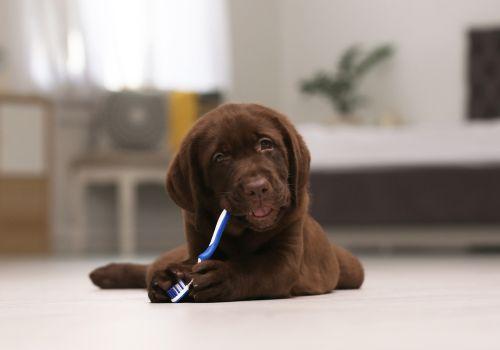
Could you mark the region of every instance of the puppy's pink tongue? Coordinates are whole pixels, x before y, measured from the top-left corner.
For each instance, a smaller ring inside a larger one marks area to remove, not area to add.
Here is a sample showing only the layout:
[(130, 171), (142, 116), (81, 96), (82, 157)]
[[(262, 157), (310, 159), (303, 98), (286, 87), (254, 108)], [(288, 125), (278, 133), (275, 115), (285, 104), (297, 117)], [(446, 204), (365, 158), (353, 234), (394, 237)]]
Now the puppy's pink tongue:
[(264, 207), (259, 207), (252, 210), (253, 215), (256, 217), (264, 217), (268, 215), (272, 210), (272, 208), (271, 207), (267, 207), (263, 206)]

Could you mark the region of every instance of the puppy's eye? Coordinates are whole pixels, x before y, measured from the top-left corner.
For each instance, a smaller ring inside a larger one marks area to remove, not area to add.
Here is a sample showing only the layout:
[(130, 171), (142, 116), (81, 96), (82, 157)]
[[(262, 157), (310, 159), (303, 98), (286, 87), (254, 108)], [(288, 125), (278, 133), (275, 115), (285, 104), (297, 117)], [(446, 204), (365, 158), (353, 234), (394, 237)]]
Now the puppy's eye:
[(259, 147), (261, 151), (266, 150), (268, 150), (273, 149), (274, 145), (273, 141), (271, 139), (267, 138), (261, 138), (259, 141)]
[(222, 153), (220, 152), (216, 153), (215, 153), (212, 158), (212, 161), (219, 163), (223, 161), (228, 158)]

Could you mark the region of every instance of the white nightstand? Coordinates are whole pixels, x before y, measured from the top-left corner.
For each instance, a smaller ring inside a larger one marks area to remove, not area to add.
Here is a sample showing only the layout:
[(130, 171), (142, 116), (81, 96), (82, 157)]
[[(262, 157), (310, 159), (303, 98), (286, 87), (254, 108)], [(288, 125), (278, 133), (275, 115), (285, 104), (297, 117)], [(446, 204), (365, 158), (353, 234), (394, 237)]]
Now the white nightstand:
[(88, 234), (87, 229), (87, 215), (86, 192), (89, 186), (95, 184), (114, 184), (117, 188), (117, 196), (119, 245), (119, 252), (124, 255), (135, 253), (136, 243), (137, 187), (142, 183), (157, 183), (164, 184), (169, 158), (167, 154), (143, 152), (116, 152), (84, 155), (75, 160), (72, 165), (72, 174), (71, 178), (72, 190), (73, 246), (74, 251), (80, 253), (86, 251)]

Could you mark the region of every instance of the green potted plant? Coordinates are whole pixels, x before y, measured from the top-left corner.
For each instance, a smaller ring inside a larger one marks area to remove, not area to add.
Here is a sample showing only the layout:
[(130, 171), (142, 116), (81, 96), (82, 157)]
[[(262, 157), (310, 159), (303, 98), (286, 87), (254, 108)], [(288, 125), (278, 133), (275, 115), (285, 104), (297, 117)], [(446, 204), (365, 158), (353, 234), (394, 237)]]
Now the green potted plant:
[(336, 71), (332, 72), (321, 71), (317, 72), (314, 76), (301, 82), (301, 91), (307, 94), (316, 94), (326, 97), (343, 120), (352, 121), (357, 108), (366, 102), (366, 97), (361, 95), (358, 90), (362, 78), (370, 71), (393, 54), (393, 47), (387, 44), (378, 46), (364, 55), (358, 46), (351, 46), (343, 53), (338, 62)]

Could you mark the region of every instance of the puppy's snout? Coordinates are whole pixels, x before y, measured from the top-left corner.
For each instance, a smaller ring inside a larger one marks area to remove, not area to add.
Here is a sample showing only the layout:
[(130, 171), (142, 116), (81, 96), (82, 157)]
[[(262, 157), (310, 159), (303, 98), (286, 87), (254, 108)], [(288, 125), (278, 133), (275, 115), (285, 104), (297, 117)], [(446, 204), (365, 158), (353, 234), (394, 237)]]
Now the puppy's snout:
[(243, 186), (244, 193), (247, 198), (252, 199), (258, 199), (262, 198), (270, 191), (271, 187), (269, 182), (266, 178), (262, 177), (255, 177), (248, 180)]

